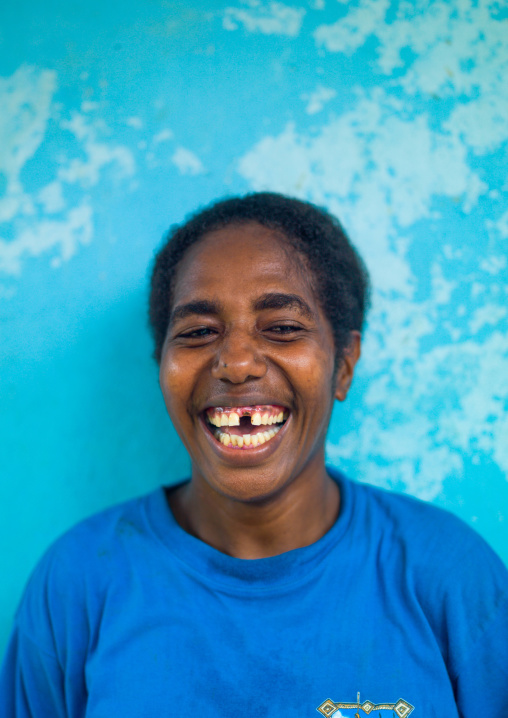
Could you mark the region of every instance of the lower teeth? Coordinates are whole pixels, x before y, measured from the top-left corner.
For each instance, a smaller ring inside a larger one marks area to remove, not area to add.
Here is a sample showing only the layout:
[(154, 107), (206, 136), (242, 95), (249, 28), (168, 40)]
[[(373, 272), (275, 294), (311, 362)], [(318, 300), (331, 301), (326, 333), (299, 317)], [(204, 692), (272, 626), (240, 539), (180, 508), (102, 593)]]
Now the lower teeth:
[(226, 446), (230, 446), (233, 448), (245, 449), (254, 448), (265, 443), (274, 437), (281, 427), (277, 426), (278, 427), (273, 427), (266, 431), (253, 434), (238, 435), (230, 434), (217, 430), (214, 433), (216, 439)]

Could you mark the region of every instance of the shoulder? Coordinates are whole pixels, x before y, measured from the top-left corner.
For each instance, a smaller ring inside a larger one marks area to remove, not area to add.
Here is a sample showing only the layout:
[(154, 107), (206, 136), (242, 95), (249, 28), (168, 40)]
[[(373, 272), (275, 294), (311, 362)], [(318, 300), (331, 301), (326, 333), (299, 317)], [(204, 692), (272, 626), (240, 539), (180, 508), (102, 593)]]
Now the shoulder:
[(356, 510), (364, 515), (363, 519), (383, 541), (391, 545), (392, 550), (398, 547), (404, 552), (407, 561), (411, 560), (415, 562), (419, 570), (430, 568), (436, 577), (440, 572), (445, 574), (451, 569), (460, 565), (474, 567), (479, 569), (484, 566), (508, 578), (508, 573), (503, 563), (482, 537), (462, 520), (446, 510), (414, 497), (341, 478), (347, 495), (352, 497)]
[(66, 532), (53, 543), (38, 562), (27, 584), (16, 615), (17, 628), (33, 639), (48, 652), (55, 652), (59, 641), (58, 631), (64, 626), (74, 626), (76, 632), (85, 637), (87, 629), (86, 622), (90, 611), (100, 612), (100, 604), (115, 583), (122, 585), (123, 577), (132, 570), (132, 562), (138, 560), (140, 554), (153, 552), (152, 546), (156, 540), (152, 534), (146, 516), (146, 506), (160, 499), (162, 488), (150, 494), (113, 506), (82, 521)]
[(362, 521), (366, 523), (382, 537), (389, 539), (411, 551), (412, 546), (424, 560), (427, 555), (435, 562), (436, 557), (441, 555), (452, 563), (467, 555), (471, 561), (478, 557), (492, 557), (495, 563), (503, 564), (481, 536), (457, 516), (435, 505), (408, 495), (370, 485), (352, 481), (335, 470), (334, 474), (339, 482), (345, 501), (351, 502), (351, 510)]
[(495, 626), (503, 626), (502, 633), (506, 635), (508, 620), (508, 571), (502, 561), (481, 536), (461, 520), (449, 512), (415, 498), (347, 480), (344, 484), (346, 501), (348, 496), (364, 525), (369, 527), (367, 534), (379, 571), (403, 593), (405, 602), (412, 602), (422, 610), (436, 637), (443, 647), (443, 652), (453, 654), (453, 662), (456, 667), (474, 644), (481, 645)]
[(379, 520), (384, 521), (393, 532), (395, 537), (409, 545), (415, 545), (422, 554), (435, 557), (443, 553), (451, 563), (468, 556), (471, 562), (480, 557), (492, 557), (496, 563), (500, 560), (482, 537), (462, 520), (450, 512), (435, 505), (410, 496), (363, 484), (356, 484), (356, 491), (363, 494), (367, 510), (376, 515)]
[(110, 551), (118, 550), (122, 543), (131, 540), (135, 537), (144, 537), (147, 532), (147, 525), (145, 515), (146, 505), (155, 500), (162, 490), (158, 489), (149, 494), (123, 502), (103, 510), (81, 521), (55, 540), (43, 556), (35, 570), (34, 574), (55, 569), (60, 565), (65, 564), (73, 566), (77, 560), (81, 568), (85, 568), (97, 558), (107, 557)]

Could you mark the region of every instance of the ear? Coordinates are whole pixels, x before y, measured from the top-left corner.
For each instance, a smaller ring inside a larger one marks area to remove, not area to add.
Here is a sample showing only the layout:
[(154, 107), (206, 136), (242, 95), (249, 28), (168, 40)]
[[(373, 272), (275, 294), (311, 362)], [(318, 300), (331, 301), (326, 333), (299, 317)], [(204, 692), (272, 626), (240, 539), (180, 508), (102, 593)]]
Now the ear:
[(355, 330), (350, 333), (350, 339), (349, 343), (345, 349), (343, 357), (337, 370), (335, 394), (335, 398), (340, 401), (345, 400), (353, 379), (355, 367), (361, 353), (361, 333)]

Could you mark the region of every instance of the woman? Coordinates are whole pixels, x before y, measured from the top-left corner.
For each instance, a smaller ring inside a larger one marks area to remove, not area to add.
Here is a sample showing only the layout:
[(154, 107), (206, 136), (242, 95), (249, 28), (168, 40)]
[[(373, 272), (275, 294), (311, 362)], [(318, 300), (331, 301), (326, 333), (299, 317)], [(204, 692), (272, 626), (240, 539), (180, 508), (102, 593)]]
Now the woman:
[(508, 576), (502, 564), (478, 536), (451, 515), (412, 499), (353, 483), (324, 466), (324, 443), (334, 400), (345, 401), (360, 352), (360, 338), (368, 286), (365, 270), (336, 220), (314, 206), (274, 194), (256, 194), (215, 204), (172, 231), (154, 266), (150, 307), (162, 392), (171, 418), (192, 459), (191, 479), (109, 510), (80, 524), (55, 544), (36, 569), (21, 603), (0, 684), (7, 716), (158, 717), (198, 714), (206, 717), (340, 715), (455, 716), (500, 715), (508, 703)]

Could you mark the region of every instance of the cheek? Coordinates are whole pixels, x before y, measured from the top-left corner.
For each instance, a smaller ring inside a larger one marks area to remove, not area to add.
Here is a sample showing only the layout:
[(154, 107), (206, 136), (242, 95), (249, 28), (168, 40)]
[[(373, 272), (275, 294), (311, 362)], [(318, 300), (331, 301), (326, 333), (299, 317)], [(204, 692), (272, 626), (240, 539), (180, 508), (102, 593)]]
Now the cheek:
[(320, 351), (309, 355), (301, 355), (298, 361), (295, 365), (299, 378), (299, 384), (303, 391), (307, 396), (309, 401), (315, 400), (319, 400), (324, 396), (328, 396), (333, 382), (334, 374), (334, 366), (333, 355)]
[(185, 401), (183, 394), (183, 389), (189, 385), (188, 364), (186, 372), (186, 366), (184, 362), (178, 361), (173, 353), (166, 353), (163, 357), (161, 362), (159, 374), (159, 382), (168, 410), (178, 405), (181, 401)]

